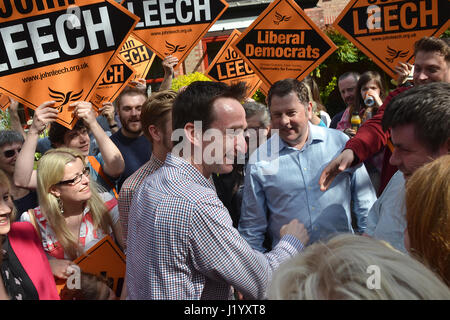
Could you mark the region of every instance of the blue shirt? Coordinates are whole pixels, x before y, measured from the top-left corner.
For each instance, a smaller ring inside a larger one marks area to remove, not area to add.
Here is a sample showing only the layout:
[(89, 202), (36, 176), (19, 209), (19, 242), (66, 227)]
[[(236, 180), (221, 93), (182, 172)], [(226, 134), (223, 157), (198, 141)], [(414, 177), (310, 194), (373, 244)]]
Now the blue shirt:
[(259, 147), (250, 157), (246, 172), (242, 207), (239, 225), (239, 231), (252, 247), (260, 251), (264, 251), (263, 243), (266, 230), (272, 241), (272, 246), (276, 245), (280, 239), (280, 227), (296, 218), (307, 228), (310, 239), (309, 244), (321, 239), (325, 239), (336, 232), (353, 232), (351, 221), (351, 200), (356, 218), (358, 232), (362, 232), (366, 229), (368, 211), (376, 199), (376, 195), (365, 167), (361, 164), (343, 172), (336, 177), (329, 189), (325, 192), (320, 191), (318, 182), (321, 173), (325, 166), (342, 151), (348, 137), (339, 131), (309, 124), (309, 132), (307, 141), (301, 150), (289, 146), (276, 134)]

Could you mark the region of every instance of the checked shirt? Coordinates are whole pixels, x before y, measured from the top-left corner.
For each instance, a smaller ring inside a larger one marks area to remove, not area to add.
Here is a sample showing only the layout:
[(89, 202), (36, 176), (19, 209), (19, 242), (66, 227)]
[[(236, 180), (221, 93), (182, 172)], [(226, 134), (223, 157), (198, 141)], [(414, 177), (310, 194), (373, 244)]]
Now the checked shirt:
[(290, 235), (283, 237), (273, 251), (263, 254), (252, 249), (232, 225), (232, 221), (227, 210), (218, 198), (213, 184), (206, 178), (190, 163), (169, 153), (163, 167), (147, 178), (136, 193), (131, 204), (128, 234), (127, 269), (127, 290), (129, 299), (228, 299), (232, 297), (231, 285), (248, 298), (263, 299), (274, 269), (284, 261), (302, 250), (303, 246), (298, 239)]

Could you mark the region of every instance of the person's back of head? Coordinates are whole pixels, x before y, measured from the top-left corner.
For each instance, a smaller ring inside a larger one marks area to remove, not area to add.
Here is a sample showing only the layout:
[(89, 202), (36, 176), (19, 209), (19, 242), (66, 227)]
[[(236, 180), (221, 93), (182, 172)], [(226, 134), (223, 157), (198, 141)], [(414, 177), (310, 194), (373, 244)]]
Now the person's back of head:
[(152, 142), (154, 142), (150, 134), (148, 129), (150, 125), (154, 125), (160, 127), (166, 126), (167, 115), (171, 114), (172, 110), (173, 104), (177, 95), (176, 91), (170, 90), (163, 90), (155, 93), (151, 95), (142, 107), (141, 111), (140, 122), (141, 120), (144, 135)]
[(450, 289), (431, 271), (418, 261), (392, 248), (386, 243), (371, 238), (349, 234), (342, 234), (332, 238), (326, 243), (319, 242), (313, 244), (304, 251), (283, 264), (275, 271), (272, 282), (268, 290), (268, 299), (301, 300), (397, 300), (407, 299), (411, 300), (432, 299), (450, 299)]
[(81, 272), (80, 275), (80, 284), (79, 288), (74, 288), (70, 289), (67, 285), (61, 290), (60, 294), (61, 300), (113, 300), (117, 299), (114, 293), (109, 287), (106, 280), (102, 277), (92, 274)]
[(407, 229), (409, 242), (405, 244), (408, 250), (421, 261), (439, 274), (449, 287), (450, 285), (450, 155), (445, 155), (425, 165), (417, 170), (406, 183), (406, 192), (405, 196)]
[(434, 82), (414, 87), (394, 97), (386, 107), (382, 121), (383, 130), (387, 131), (390, 128), (412, 124), (415, 126), (415, 137), (410, 137), (417, 139), (429, 148), (430, 151), (434, 152), (450, 139), (450, 83), (440, 82)]

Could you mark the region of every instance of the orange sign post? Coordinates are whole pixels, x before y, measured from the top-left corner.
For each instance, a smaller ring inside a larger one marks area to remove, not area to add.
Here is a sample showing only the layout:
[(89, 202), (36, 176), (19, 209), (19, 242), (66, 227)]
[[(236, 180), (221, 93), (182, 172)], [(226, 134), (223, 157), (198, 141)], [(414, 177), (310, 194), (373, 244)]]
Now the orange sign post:
[(450, 27), (449, 16), (450, 4), (448, 0), (359, 0), (351, 0), (336, 20), (333, 26), (339, 31), (350, 41), (369, 57), (392, 78), (396, 78), (395, 68), (399, 61), (413, 63), (414, 53), (414, 42), (425, 36), (438, 36)]
[(293, 0), (274, 0), (232, 45), (258, 75), (269, 87), (277, 81), (287, 78), (293, 78), (301, 80), (305, 77), (330, 55), (336, 48), (332, 41), (324, 34)]
[(97, 110), (103, 107), (103, 102), (114, 101), (117, 97), (127, 85), (132, 78), (135, 76), (136, 72), (128, 62), (127, 62), (120, 54), (113, 58), (112, 64), (109, 67), (102, 81), (96, 89), (91, 100), (90, 101)]
[(228, 3), (223, 0), (206, 0), (202, 1), (198, 0), (186, 1), (175, 0), (155, 1), (129, 0), (123, 0), (122, 5), (130, 11), (140, 17), (140, 22), (135, 26), (134, 35), (138, 38), (162, 59), (169, 55), (179, 58), (179, 64), (182, 63), (189, 53), (224, 12), (228, 7)]
[(0, 12), (0, 53), (0, 92), (16, 99), (32, 109), (36, 109), (39, 105), (46, 101), (54, 100), (59, 114), (57, 122), (71, 129), (76, 121), (68, 107), (70, 103), (79, 100), (90, 100), (96, 87), (102, 80), (112, 61), (138, 21), (137, 17), (112, 0), (78, 0), (16, 1), (7, 0)]
[(120, 55), (129, 63), (136, 72), (135, 78), (141, 78), (145, 79), (156, 56), (149, 48), (135, 37), (132, 33), (123, 46), (120, 51)]
[(228, 84), (239, 81), (244, 81), (249, 88), (248, 95), (250, 98), (254, 94), (262, 82), (259, 78), (249, 66), (233, 48), (231, 45), (239, 36), (241, 34), (238, 30), (234, 30), (231, 34), (214, 59), (205, 73), (212, 81), (224, 82)]

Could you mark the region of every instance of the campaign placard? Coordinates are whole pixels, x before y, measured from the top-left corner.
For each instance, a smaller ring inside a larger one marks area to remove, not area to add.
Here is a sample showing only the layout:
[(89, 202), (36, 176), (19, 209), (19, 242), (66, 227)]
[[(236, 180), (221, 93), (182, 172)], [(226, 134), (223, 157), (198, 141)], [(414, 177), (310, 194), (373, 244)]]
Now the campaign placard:
[(305, 77), (330, 55), (337, 48), (334, 44), (314, 23), (293, 0), (274, 0), (232, 45), (258, 75), (260, 79), (270, 87), (276, 81), (288, 78), (293, 78), (301, 80)]
[(113, 102), (128, 84), (130, 80), (134, 79), (136, 72), (128, 62), (119, 54), (113, 58), (112, 63), (109, 67), (108, 70), (104, 76), (102, 81), (96, 89), (91, 100), (90, 101), (97, 110), (103, 107), (103, 102)]
[(259, 87), (262, 82), (250, 67), (234, 49), (231, 45), (239, 36), (241, 34), (238, 30), (234, 30), (213, 60), (205, 73), (211, 80), (219, 82), (224, 82), (230, 85), (234, 82), (242, 81), (246, 82), (248, 89), (248, 96), (251, 97)]
[(4, 111), (9, 107), (10, 103), (9, 97), (5, 95), (0, 93), (0, 108), (3, 112)]
[(106, 277), (111, 284), (112, 282), (112, 288), (118, 298), (120, 297), (124, 282), (126, 267), (126, 257), (110, 236), (103, 237), (103, 239), (81, 256), (77, 258), (74, 262), (83, 272)]
[(96, 87), (102, 80), (109, 66), (138, 21), (137, 17), (112, 0), (54, 0), (18, 1), (4, 0), (0, 13), (0, 76), (0, 92), (16, 99), (34, 110), (45, 101), (56, 101), (55, 107), (59, 112), (57, 122), (69, 128), (73, 127), (76, 121), (68, 107), (70, 103), (80, 100), (90, 101)]
[(229, 6), (227, 2), (222, 0), (125, 0), (121, 4), (130, 11), (140, 17), (140, 22), (135, 26), (134, 34), (146, 45), (162, 59), (169, 55), (177, 57), (180, 65), (188, 55), (210, 28), (219, 18)]
[(131, 34), (124, 44), (120, 51), (120, 55), (129, 63), (136, 72), (135, 78), (140, 78), (145, 79), (156, 56), (156, 54), (149, 49), (145, 44), (140, 41), (131, 33)]
[(445, 0), (351, 0), (335, 21), (334, 27), (370, 58), (392, 78), (396, 78), (395, 68), (399, 62), (406, 62), (413, 63), (414, 55), (414, 42), (425, 36), (438, 36), (449, 28), (450, 1)]

